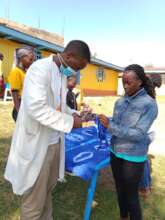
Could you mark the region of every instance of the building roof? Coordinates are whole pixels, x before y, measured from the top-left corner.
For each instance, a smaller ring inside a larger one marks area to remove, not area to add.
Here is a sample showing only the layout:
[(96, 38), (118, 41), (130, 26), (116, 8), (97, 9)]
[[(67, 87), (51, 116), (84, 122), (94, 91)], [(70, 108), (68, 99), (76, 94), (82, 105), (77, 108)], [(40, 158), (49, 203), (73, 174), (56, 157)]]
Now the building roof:
[(93, 58), (92, 56), (91, 63), (98, 65), (102, 65), (101, 66), (115, 70), (120, 71), (120, 72), (124, 70), (124, 68), (110, 63), (99, 59), (97, 58)]
[(38, 48), (39, 49), (43, 49), (48, 50), (54, 52), (52, 51), (61, 52), (63, 49), (63, 47), (53, 43), (37, 38), (27, 34), (21, 32), (8, 27), (3, 25), (0, 25), (0, 37), (2, 37), (11, 40), (19, 42), (25, 44), (29, 44)]
[[(36, 47), (41, 50), (47, 50), (53, 52), (62, 52), (64, 48), (64, 47), (61, 46), (38, 38), (14, 29), (1, 24), (0, 25), (0, 37), (18, 42)], [(91, 62), (93, 64), (102, 66), (106, 68), (112, 69), (116, 71), (123, 71), (123, 68), (105, 61), (92, 57)]]
[(165, 74), (165, 67), (157, 67), (147, 66), (145, 67), (144, 68), (146, 73), (150, 74), (157, 73), (161, 74)]
[(0, 25), (2, 25), (23, 33), (27, 34), (31, 36), (36, 37), (42, 40), (48, 41), (48, 42), (56, 44), (62, 46), (64, 46), (64, 40), (63, 36), (57, 35), (59, 34), (49, 32), (45, 30), (39, 29), (41, 28), (36, 28), (32, 27), (22, 24), (9, 20), (2, 18), (0, 18)]

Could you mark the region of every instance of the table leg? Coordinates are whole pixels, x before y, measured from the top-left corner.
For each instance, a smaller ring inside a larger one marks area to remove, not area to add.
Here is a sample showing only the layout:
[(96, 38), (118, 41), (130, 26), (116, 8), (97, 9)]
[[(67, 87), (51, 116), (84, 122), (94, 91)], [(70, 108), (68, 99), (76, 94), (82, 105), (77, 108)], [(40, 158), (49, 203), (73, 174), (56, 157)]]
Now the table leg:
[(89, 188), (88, 187), (88, 192), (86, 204), (84, 216), (84, 220), (88, 220), (90, 219), (91, 209), (92, 202), (93, 200), (96, 187), (98, 174), (99, 174), (99, 170), (96, 170), (91, 180)]

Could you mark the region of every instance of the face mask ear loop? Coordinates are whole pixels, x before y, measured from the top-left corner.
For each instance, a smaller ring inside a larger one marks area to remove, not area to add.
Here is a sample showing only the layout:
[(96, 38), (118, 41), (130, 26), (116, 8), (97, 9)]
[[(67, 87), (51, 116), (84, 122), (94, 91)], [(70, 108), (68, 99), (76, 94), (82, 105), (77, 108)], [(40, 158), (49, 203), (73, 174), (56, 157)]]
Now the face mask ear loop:
[[(66, 68), (70, 67), (71, 69), (71, 67), (67, 65), (62, 56), (58, 53), (57, 55), (59, 60), (62, 66), (63, 64), (64, 62), (64, 64), (66, 67)], [(72, 69), (74, 72), (73, 76), (74, 75), (78, 74), (75, 72), (78, 72)]]
[(60, 63), (62, 65), (61, 57), (59, 53), (57, 53), (57, 56)]
[(67, 68), (68, 66), (61, 55), (58, 53), (57, 55), (61, 64), (63, 65), (64, 64)]

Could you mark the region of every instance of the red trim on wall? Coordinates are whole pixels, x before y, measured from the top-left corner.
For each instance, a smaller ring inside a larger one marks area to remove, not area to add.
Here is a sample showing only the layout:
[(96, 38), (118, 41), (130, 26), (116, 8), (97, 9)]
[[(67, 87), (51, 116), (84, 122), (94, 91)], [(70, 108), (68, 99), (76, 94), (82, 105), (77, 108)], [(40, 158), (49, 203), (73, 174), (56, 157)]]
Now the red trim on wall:
[(84, 96), (113, 96), (117, 95), (117, 92), (116, 91), (108, 90), (95, 90), (87, 89), (83, 89), (83, 92)]

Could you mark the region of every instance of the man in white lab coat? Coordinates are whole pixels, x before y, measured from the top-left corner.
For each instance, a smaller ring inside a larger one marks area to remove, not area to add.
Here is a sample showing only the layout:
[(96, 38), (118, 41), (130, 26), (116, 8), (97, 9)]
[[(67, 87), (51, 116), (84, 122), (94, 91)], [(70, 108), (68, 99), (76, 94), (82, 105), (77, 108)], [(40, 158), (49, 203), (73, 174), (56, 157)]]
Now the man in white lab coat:
[(21, 220), (52, 220), (52, 206), (51, 193), (53, 188), (56, 184), (58, 179), (64, 178), (64, 165), (65, 161), (64, 138), (64, 132), (70, 132), (72, 128), (81, 127), (82, 122), (79, 116), (72, 110), (66, 106), (66, 84), (67, 76), (69, 76), (84, 68), (90, 61), (90, 51), (88, 45), (82, 41), (74, 40), (68, 44), (62, 53), (39, 60), (32, 64), (27, 73), (25, 78), (22, 99), (15, 130), (12, 139), (11, 147), (5, 172), (5, 178), (12, 184), (13, 192), (18, 195), (22, 195), (21, 214)]

